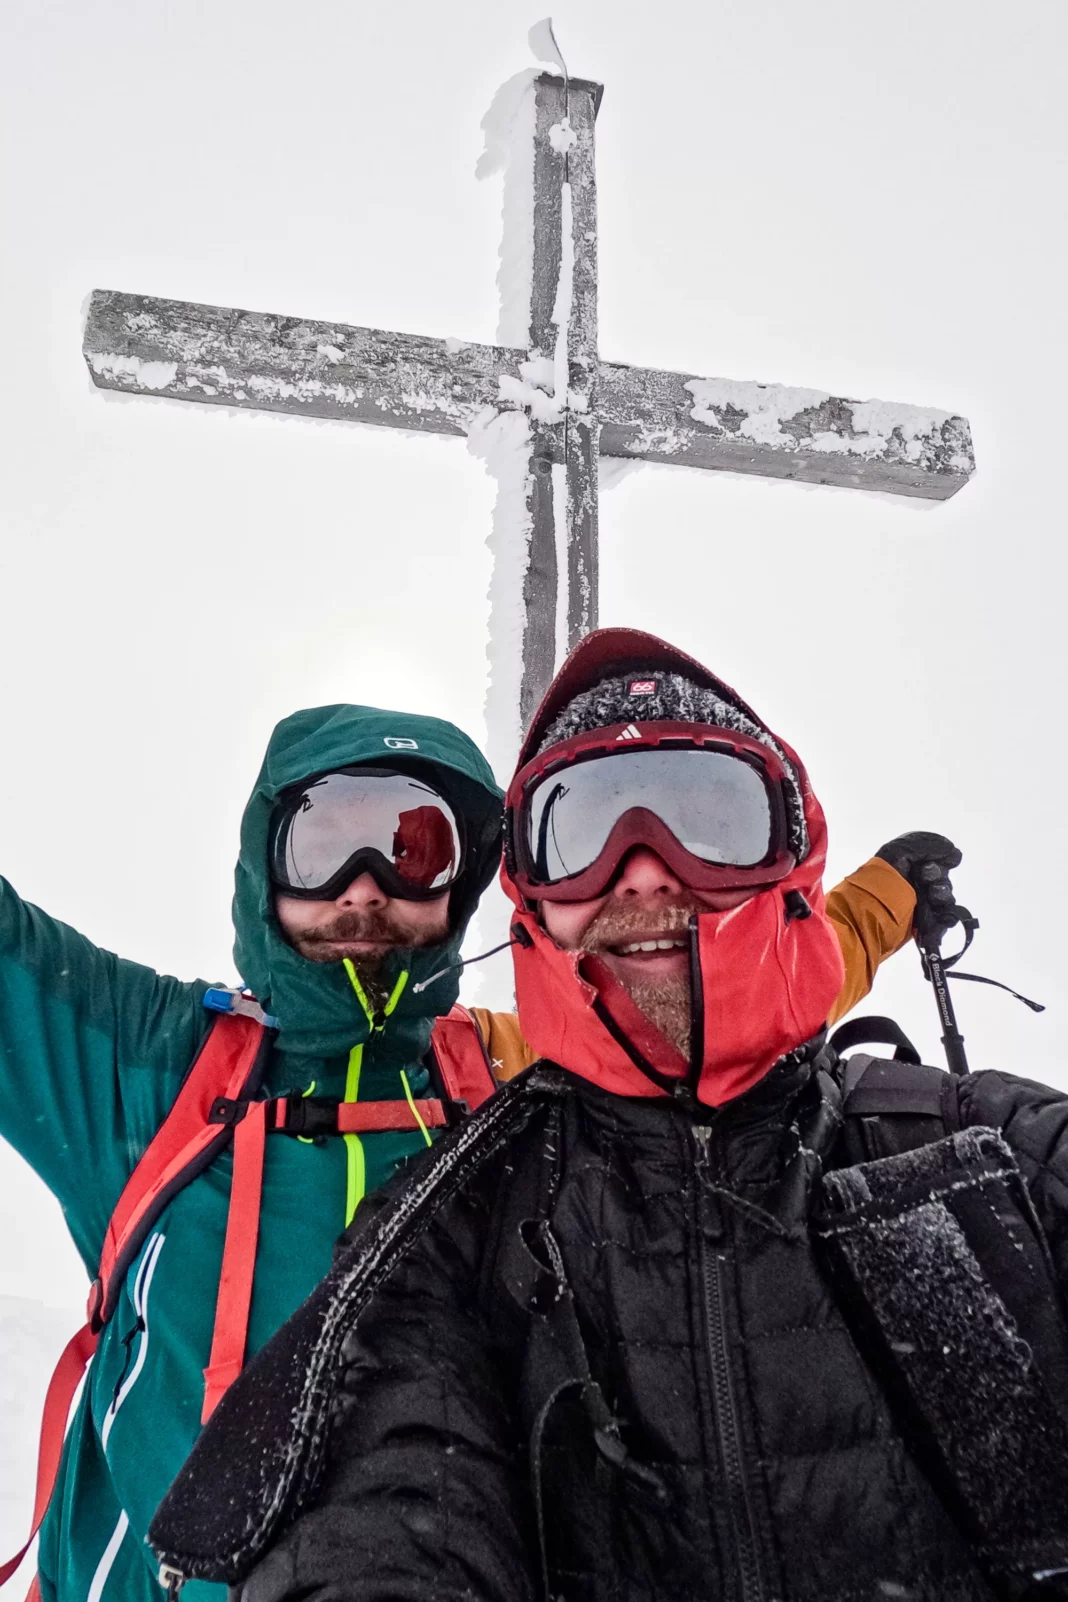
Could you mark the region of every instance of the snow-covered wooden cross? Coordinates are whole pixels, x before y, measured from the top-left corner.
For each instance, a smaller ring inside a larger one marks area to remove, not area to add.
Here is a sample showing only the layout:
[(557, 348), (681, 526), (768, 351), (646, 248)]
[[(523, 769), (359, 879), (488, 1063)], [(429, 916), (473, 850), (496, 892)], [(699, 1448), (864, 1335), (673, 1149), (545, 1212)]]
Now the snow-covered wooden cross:
[[(529, 336), (524, 347), (483, 345), (100, 290), (91, 296), (83, 350), (94, 382), (106, 389), (468, 437), (499, 480), (491, 603), (491, 758), (505, 763), (555, 668), (558, 594), (564, 586), (568, 646), (598, 623), (598, 457), (631, 458), (939, 499), (953, 495), (975, 470), (970, 428), (962, 416), (876, 401), (858, 402), (811, 390), (693, 376), (602, 361), (597, 343), (597, 252), (594, 124), (603, 89), (598, 83), (545, 73), (533, 79), (533, 140), (528, 169), (532, 184)], [(566, 493), (564, 562), (558, 563), (552, 464), (562, 464)]]

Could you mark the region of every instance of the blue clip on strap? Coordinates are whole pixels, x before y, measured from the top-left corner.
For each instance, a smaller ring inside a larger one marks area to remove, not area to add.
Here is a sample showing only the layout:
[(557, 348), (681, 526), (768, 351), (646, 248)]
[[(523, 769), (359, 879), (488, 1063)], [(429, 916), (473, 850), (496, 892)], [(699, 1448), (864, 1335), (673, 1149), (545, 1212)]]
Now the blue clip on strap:
[(208, 1010), (229, 1014), (237, 1014), (251, 1017), (268, 1028), (274, 1029), (278, 1027), (278, 1019), (264, 1011), (253, 997), (242, 991), (223, 987), (211, 987), (206, 990), (202, 999), (202, 1005)]

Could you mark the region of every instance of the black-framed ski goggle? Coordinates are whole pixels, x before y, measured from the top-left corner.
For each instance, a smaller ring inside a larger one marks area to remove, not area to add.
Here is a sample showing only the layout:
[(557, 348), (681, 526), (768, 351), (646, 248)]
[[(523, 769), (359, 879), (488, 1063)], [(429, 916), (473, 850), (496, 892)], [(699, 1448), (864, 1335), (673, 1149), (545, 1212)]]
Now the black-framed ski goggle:
[(281, 796), (272, 818), (268, 850), (270, 880), (285, 894), (305, 899), (333, 900), (362, 872), (370, 872), (386, 895), (409, 900), (428, 900), (443, 894), (456, 883), (465, 866), (462, 822), (447, 799), (421, 776), (386, 768), (357, 766), (328, 772), (310, 779)]

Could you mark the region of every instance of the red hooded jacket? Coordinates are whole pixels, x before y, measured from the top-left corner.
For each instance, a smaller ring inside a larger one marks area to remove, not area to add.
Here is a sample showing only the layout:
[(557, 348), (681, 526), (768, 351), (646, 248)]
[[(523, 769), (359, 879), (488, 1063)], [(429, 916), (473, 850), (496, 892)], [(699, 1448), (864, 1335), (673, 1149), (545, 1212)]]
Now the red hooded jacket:
[[(695, 977), (692, 1047), (689, 1063), (647, 1020), (602, 962), (592, 955), (560, 949), (539, 924), (536, 909), (524, 901), (504, 867), (501, 881), (517, 909), (513, 922), (517, 1007), (523, 1035), (535, 1053), (619, 1095), (664, 1096), (686, 1089), (705, 1105), (720, 1106), (747, 1091), (784, 1055), (819, 1032), (827, 1020), (843, 983), (844, 970), (838, 938), (826, 914), (822, 878), (826, 854), (826, 822), (802, 765), (781, 739), (801, 786), (810, 844), (808, 855), (782, 881), (732, 910), (705, 913), (691, 920), (691, 972)], [(534, 717), (519, 756), (519, 770), (534, 756), (553, 718), (577, 694), (609, 675), (658, 670), (679, 673), (712, 689), (767, 727), (730, 688), (689, 656), (652, 635), (629, 629), (604, 629), (587, 636), (568, 657)], [(807, 918), (789, 917), (784, 902), (791, 891), (801, 891), (812, 912)], [(509, 791), (509, 810), (519, 798)]]

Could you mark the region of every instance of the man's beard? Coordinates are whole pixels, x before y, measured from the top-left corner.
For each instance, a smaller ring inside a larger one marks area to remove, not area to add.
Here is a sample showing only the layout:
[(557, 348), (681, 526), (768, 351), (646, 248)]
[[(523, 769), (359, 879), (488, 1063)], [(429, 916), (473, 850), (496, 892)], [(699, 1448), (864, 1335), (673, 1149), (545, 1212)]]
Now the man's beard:
[[(658, 906), (654, 910), (610, 902), (605, 905), (584, 932), (580, 949), (602, 955), (606, 948), (623, 944), (636, 937), (688, 936), (689, 918), (708, 909), (691, 897), (681, 896)], [(692, 994), (689, 972), (675, 976), (647, 980), (618, 977), (633, 1002), (663, 1036), (685, 1057), (689, 1057), (692, 1019)]]
[(342, 960), (330, 944), (337, 942), (383, 942), (392, 949), (380, 953), (365, 952), (354, 955), (350, 960), (360, 982), (373, 1006), (380, 1007), (388, 998), (390, 986), (385, 974), (386, 964), (396, 948), (411, 949), (440, 942), (442, 935), (420, 936), (399, 927), (387, 915), (373, 911), (366, 913), (342, 912), (330, 923), (310, 933), (291, 934), (289, 940), (302, 957), (316, 963), (335, 963)]

